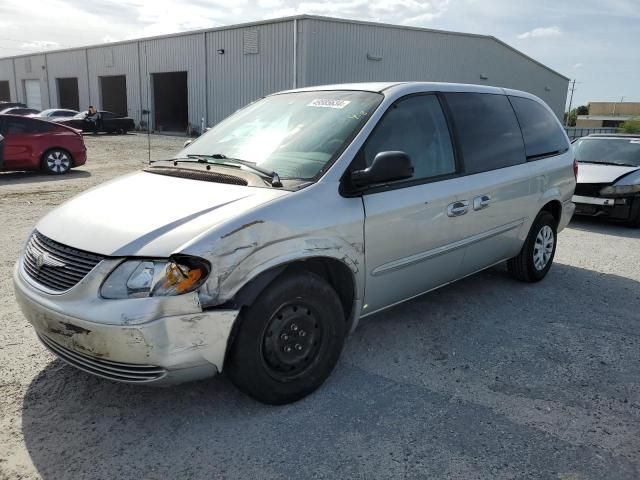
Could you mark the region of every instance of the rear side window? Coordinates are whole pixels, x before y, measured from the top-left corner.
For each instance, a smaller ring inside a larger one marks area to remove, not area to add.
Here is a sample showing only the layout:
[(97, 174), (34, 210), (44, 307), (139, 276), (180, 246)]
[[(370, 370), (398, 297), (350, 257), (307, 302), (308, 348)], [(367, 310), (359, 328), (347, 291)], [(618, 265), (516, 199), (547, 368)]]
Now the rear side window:
[(514, 111), (508, 99), (505, 95), (473, 93), (447, 93), (445, 96), (453, 118), (465, 165), (465, 172), (472, 174), (522, 164), (526, 162), (523, 138)]
[(25, 119), (13, 117), (7, 117), (4, 119), (3, 130), (2, 134), (16, 134), (27, 133), (27, 122)]
[(409, 155), (414, 167), (413, 180), (425, 179), (455, 173), (456, 167), (452, 144), (446, 120), (438, 99), (435, 95), (420, 95), (403, 99), (391, 106), (387, 111), (364, 146), (363, 152), (366, 165), (370, 166), (378, 153), (388, 151), (402, 151)]
[(41, 121), (35, 120), (30, 122), (29, 120), (27, 128), (29, 133), (44, 133), (49, 132), (55, 129), (55, 125), (46, 121)]
[(526, 155), (528, 160), (532, 160), (539, 158), (562, 153), (569, 148), (567, 141), (554, 115), (541, 105), (534, 101), (526, 98), (518, 97), (509, 97), (518, 118), (524, 139)]

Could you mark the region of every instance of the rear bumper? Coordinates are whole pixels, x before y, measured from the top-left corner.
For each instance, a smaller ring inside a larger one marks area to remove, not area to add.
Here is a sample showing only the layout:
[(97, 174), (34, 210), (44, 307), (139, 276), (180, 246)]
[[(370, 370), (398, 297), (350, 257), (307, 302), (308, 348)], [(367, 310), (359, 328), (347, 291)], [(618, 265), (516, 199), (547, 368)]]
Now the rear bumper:
[(559, 224), (557, 228), (558, 232), (562, 231), (570, 222), (574, 214), (576, 207), (572, 200), (567, 201), (563, 202), (561, 216)]
[(73, 164), (72, 168), (84, 165), (86, 163), (87, 155), (87, 150), (83, 143), (82, 148), (75, 151), (71, 152), (73, 159)]
[(638, 212), (640, 209), (640, 196), (634, 196), (615, 198), (609, 198), (582, 196), (575, 196), (572, 198), (576, 205), (576, 214), (584, 216), (599, 217), (607, 218), (612, 220), (629, 221), (638, 217)]

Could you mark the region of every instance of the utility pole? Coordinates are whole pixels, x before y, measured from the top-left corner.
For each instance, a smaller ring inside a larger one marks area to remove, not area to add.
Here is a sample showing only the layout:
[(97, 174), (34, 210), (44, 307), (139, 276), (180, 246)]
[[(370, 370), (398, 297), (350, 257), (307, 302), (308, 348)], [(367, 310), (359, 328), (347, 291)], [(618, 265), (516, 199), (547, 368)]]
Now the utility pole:
[(570, 91), (571, 91), (570, 99), (569, 104), (566, 120), (565, 124), (565, 128), (569, 126), (569, 122), (571, 111), (573, 97), (575, 88), (576, 80), (574, 79), (571, 83)]
[[(618, 104), (614, 103), (613, 112), (612, 111), (612, 116), (615, 116), (616, 105)], [(624, 97), (625, 96), (622, 96), (619, 103), (623, 103)]]

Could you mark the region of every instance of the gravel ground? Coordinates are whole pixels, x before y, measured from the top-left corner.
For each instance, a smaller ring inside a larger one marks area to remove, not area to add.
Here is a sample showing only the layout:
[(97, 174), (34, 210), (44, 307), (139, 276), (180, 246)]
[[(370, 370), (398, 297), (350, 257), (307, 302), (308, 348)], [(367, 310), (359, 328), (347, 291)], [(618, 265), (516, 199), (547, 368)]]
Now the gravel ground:
[[(477, 478), (638, 479), (640, 471), (640, 231), (579, 219), (560, 235), (556, 263), (543, 283), (528, 286), (511, 280), (503, 267), (493, 268), (366, 320), (349, 340), (336, 371), (318, 392), (295, 404), (282, 407), (263, 406), (237, 392), (224, 377), (165, 389), (121, 385), (89, 376), (57, 360), (40, 345), (13, 298), (10, 274), (23, 242), (36, 221), (61, 202), (84, 189), (140, 167), (146, 160), (146, 136), (88, 136), (89, 163), (61, 179), (35, 173), (0, 173), (0, 326), (0, 478), (4, 479), (327, 478)], [(154, 159), (178, 150), (184, 138), (153, 136)]]

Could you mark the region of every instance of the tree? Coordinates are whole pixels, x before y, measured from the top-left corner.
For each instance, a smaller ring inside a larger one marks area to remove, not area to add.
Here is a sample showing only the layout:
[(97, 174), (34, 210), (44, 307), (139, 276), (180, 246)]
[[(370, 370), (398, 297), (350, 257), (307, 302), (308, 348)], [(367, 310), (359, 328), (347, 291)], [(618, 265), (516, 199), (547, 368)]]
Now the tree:
[(583, 106), (578, 106), (576, 109), (576, 114), (579, 115), (588, 115), (589, 113), (589, 111), (588, 106), (582, 105)]
[(631, 119), (627, 120), (618, 126), (618, 130), (622, 133), (632, 134), (636, 134), (640, 133), (640, 119), (636, 118), (637, 119)]
[(567, 114), (569, 118), (568, 125), (568, 126), (573, 127), (576, 125), (577, 115), (577, 109), (573, 109), (568, 113), (565, 112), (564, 117), (564, 124), (567, 124)]

